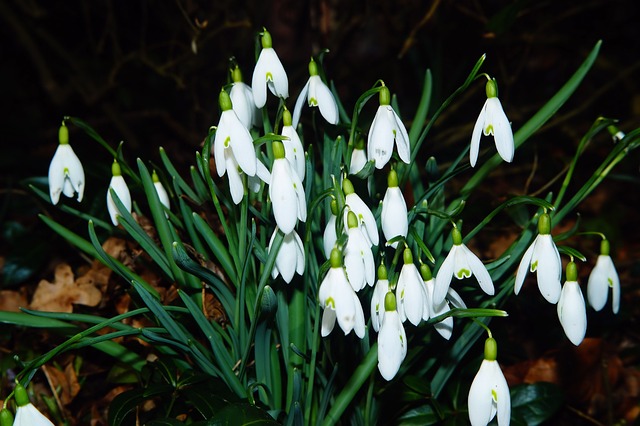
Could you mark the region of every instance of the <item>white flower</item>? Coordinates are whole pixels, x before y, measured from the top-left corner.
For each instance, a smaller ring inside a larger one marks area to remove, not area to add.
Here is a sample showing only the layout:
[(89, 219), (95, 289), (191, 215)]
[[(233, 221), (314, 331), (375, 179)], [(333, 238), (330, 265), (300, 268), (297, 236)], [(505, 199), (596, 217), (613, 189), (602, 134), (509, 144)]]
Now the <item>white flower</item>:
[(413, 258), (410, 248), (405, 248), (403, 255), (403, 259), (404, 263), (399, 274), (396, 290), (397, 308), (399, 316), (403, 322), (408, 319), (412, 324), (417, 326), (423, 318), (426, 297), (426, 291), (424, 283), (418, 270), (413, 262)]
[(270, 33), (264, 30), (261, 40), (262, 48), (254, 69), (252, 80), (252, 87), (255, 104), (258, 108), (262, 108), (266, 102), (266, 87), (268, 86), (270, 91), (276, 96), (286, 99), (289, 95), (288, 90), (288, 80), (287, 75), (275, 51), (272, 47), (272, 41)]
[(347, 229), (348, 239), (344, 251), (344, 265), (348, 279), (354, 291), (360, 291), (366, 284), (373, 285), (375, 278), (375, 265), (372, 251), (368, 239), (364, 236), (362, 228), (359, 226), (358, 221), (354, 213), (350, 211), (348, 213), (348, 231)]
[(605, 239), (601, 243), (601, 252), (589, 277), (587, 287), (587, 292), (589, 303), (596, 311), (601, 311), (608, 299), (609, 288), (612, 289), (612, 311), (617, 314), (619, 310), (620, 300), (620, 284), (619, 277), (609, 253), (609, 241)]
[(339, 117), (337, 104), (331, 91), (321, 79), (318, 73), (317, 65), (312, 58), (309, 64), (309, 79), (303, 88), (295, 104), (293, 118), (293, 126), (296, 127), (299, 122), (301, 111), (305, 98), (308, 100), (309, 107), (318, 107), (324, 119), (331, 124), (337, 124)]
[(385, 314), (384, 303), (386, 294), (390, 291), (390, 286), (387, 277), (387, 271), (383, 264), (381, 264), (378, 269), (378, 279), (374, 287), (374, 291), (372, 295), (370, 308), (371, 312), (371, 319), (372, 325), (375, 331), (378, 332), (382, 323)]
[(155, 169), (152, 174), (152, 180), (159, 199), (162, 205), (168, 210), (170, 209), (170, 202), (168, 194), (166, 190), (160, 181)]
[(85, 176), (82, 164), (69, 144), (68, 128), (63, 123), (59, 130), (59, 144), (55, 152), (50, 164), (48, 175), (50, 194), (51, 201), (54, 205), (58, 203), (61, 193), (70, 198), (72, 198), (76, 192), (78, 196), (77, 201), (82, 201), (85, 183)]
[(350, 161), (349, 174), (356, 174), (360, 172), (364, 168), (367, 163), (367, 157), (366, 152), (364, 149), (364, 142), (360, 139), (356, 144), (352, 153)]
[(339, 249), (333, 249), (330, 256), (330, 261), (331, 267), (322, 282), (319, 289), (319, 302), (324, 309), (322, 318), (321, 335), (325, 337), (330, 334), (335, 325), (336, 319), (340, 327), (346, 335), (353, 330), (359, 338), (363, 338), (365, 334), (365, 329), (364, 314), (359, 299), (349, 283), (342, 264), (342, 255)]
[(306, 221), (306, 200), (303, 186), (297, 174), (291, 170), (289, 163), (285, 158), (283, 143), (274, 140), (273, 145), (274, 159), (272, 167), (271, 179), (269, 187), (269, 196), (271, 200), (276, 223), (283, 233), (287, 234), (293, 231), (298, 219), (301, 221)]
[(248, 129), (259, 123), (259, 115), (254, 100), (252, 91), (250, 87), (242, 81), (242, 74), (237, 65), (232, 71), (232, 77), (233, 81), (229, 95), (232, 103), (232, 107), (242, 124)]
[(523, 255), (516, 274), (514, 290), (515, 294), (518, 294), (523, 284), (528, 269), (532, 272), (537, 272), (537, 276), (538, 286), (541, 293), (546, 300), (551, 303), (557, 303), (560, 296), (561, 288), (561, 276), (562, 266), (559, 253), (550, 233), (551, 225), (550, 217), (546, 212), (540, 216), (538, 224), (539, 234), (531, 245)]
[(304, 181), (306, 168), (305, 161), (305, 155), (301, 140), (295, 128), (292, 124), (292, 120), (290, 112), (285, 108), (283, 115), (283, 122), (282, 135), (288, 138), (282, 141), (284, 145), (285, 151), (285, 157), (289, 162), (292, 168), (298, 175), (301, 181)]
[(566, 335), (573, 344), (577, 346), (582, 342), (586, 333), (587, 323), (586, 308), (584, 299), (577, 280), (577, 268), (574, 262), (569, 262), (566, 271), (566, 281), (562, 289), (560, 297), (557, 306), (557, 311), (560, 322)]
[[(353, 185), (349, 179), (344, 179), (342, 184), (345, 197), (345, 203), (356, 215), (361, 226), (363, 226), (366, 232), (365, 234), (368, 238), (371, 244), (377, 246), (379, 242), (379, 237), (376, 222), (372, 212), (364, 202), (355, 192)], [(345, 211), (344, 217), (345, 223), (347, 218), (347, 211)]]
[[(382, 202), (381, 225), (383, 233), (387, 241), (399, 236), (406, 238), (408, 231), (408, 214), (406, 202), (402, 193), (398, 185), (398, 180), (396, 171), (392, 169), (389, 174), (388, 179), (388, 187)], [(398, 244), (398, 240), (389, 245), (395, 249)]]
[(491, 295), (495, 293), (493, 282), (485, 266), (476, 255), (467, 248), (462, 242), (461, 232), (456, 228), (453, 228), (452, 232), (453, 242), (452, 248), (442, 264), (437, 274), (433, 296), (433, 304), (439, 304), (444, 300), (451, 283), (452, 277), (459, 279), (467, 278), (475, 276), (481, 288), (486, 294)]
[[(305, 267), (305, 260), (304, 247), (302, 241), (295, 231), (288, 234), (284, 234), (283, 240), (276, 256), (275, 264), (271, 274), (274, 280), (280, 273), (285, 282), (290, 283), (295, 273), (303, 275)], [(269, 243), (268, 252), (270, 252), (276, 235), (279, 229), (276, 226)]]
[(16, 426), (53, 426), (53, 423), (48, 418), (38, 411), (38, 409), (30, 402), (26, 391), (22, 385), (17, 384), (15, 390), (15, 399), (17, 406), (15, 419), (13, 425)]
[(387, 164), (391, 157), (395, 140), (400, 159), (409, 165), (410, 159), (410, 141), (405, 126), (390, 105), (390, 93), (387, 87), (383, 86), (380, 91), (380, 104), (370, 128), (368, 136), (367, 152), (367, 156), (370, 160), (374, 160), (376, 168), (381, 169)]
[(378, 368), (382, 377), (389, 382), (397, 373), (407, 353), (407, 340), (405, 331), (402, 322), (396, 309), (396, 302), (394, 294), (390, 291), (385, 295), (384, 304), (385, 314), (383, 318), (378, 337)]
[(513, 134), (510, 124), (497, 97), (497, 86), (494, 80), (489, 80), (486, 85), (486, 89), (487, 99), (479, 115), (474, 127), (471, 140), (470, 153), (470, 163), (473, 168), (478, 158), (481, 133), (487, 136), (491, 134), (494, 135), (494, 139), (497, 150), (499, 154), (505, 161), (510, 162), (513, 160), (515, 148)]
[(271, 180), (271, 175), (269, 171), (261, 160), (257, 158), (256, 169), (256, 175), (247, 177), (247, 183), (249, 187), (254, 193), (259, 193), (261, 186), (261, 182), (268, 184)]
[(329, 259), (331, 252), (335, 245), (337, 240), (336, 228), (337, 214), (337, 203), (335, 199), (332, 199), (330, 204), (331, 208), (331, 212), (323, 233), (323, 250), (326, 258)]
[(242, 123), (232, 108), (232, 104), (229, 95), (222, 89), (219, 96), (219, 101), (222, 112), (216, 132), (212, 149), (218, 176), (222, 177), (227, 172), (229, 155), (226, 151), (231, 150), (236, 163), (246, 175), (253, 176), (256, 174), (257, 160), (251, 135), (247, 129)]
[[(466, 305), (457, 292), (453, 288), (449, 287), (445, 300), (438, 304), (433, 303), (433, 294), (435, 286), (435, 280), (432, 276), (430, 268), (426, 264), (422, 264), (420, 270), (421, 276), (425, 286), (426, 292), (425, 305), (423, 309), (423, 320), (427, 321), (428, 319), (437, 317), (450, 311), (449, 301), (456, 308), (466, 309)], [(453, 326), (453, 318), (450, 316), (433, 325), (437, 332), (444, 338), (449, 340), (452, 334)]]
[(469, 418), (472, 426), (485, 426), (497, 415), (497, 422), (499, 426), (505, 426), (510, 423), (511, 411), (511, 403), (508, 385), (504, 376), (496, 359), (497, 351), (497, 346), (493, 338), (488, 338), (485, 344), (485, 357), (472, 383), (468, 397), (468, 402)]
[(121, 213), (117, 207), (111, 193), (112, 189), (113, 190), (125, 208), (129, 213), (131, 212), (132, 204), (130, 193), (127, 185), (121, 173), (121, 169), (118, 163), (114, 160), (112, 167), (112, 176), (107, 193), (107, 206), (113, 225), (118, 226), (118, 217)]

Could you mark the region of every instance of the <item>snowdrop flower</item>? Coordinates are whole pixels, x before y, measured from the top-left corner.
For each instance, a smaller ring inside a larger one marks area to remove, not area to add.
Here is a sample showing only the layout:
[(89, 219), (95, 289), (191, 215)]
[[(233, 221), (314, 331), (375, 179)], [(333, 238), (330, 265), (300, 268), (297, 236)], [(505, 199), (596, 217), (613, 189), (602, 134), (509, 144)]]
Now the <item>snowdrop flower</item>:
[(247, 176), (247, 181), (248, 187), (255, 193), (259, 193), (261, 186), (261, 181), (268, 185), (271, 179), (271, 174), (264, 164), (261, 160), (257, 158), (256, 169), (256, 175), (252, 176)]
[(508, 385), (497, 361), (497, 345), (495, 339), (491, 337), (485, 340), (484, 359), (473, 381), (468, 396), (468, 402), (469, 418), (472, 426), (486, 426), (497, 415), (497, 422), (499, 426), (504, 426), (509, 425), (511, 414), (511, 403)]
[[(295, 273), (303, 275), (305, 267), (305, 257), (303, 244), (300, 238), (294, 230), (290, 234), (285, 234), (277, 255), (274, 267), (272, 271), (272, 278), (275, 279), (280, 274), (286, 283), (290, 283)], [(268, 252), (270, 252), (278, 230), (277, 226), (269, 242)]]
[(612, 290), (612, 309), (615, 314), (619, 312), (620, 298), (620, 283), (617, 271), (609, 254), (610, 250), (610, 245), (608, 239), (603, 239), (601, 242), (600, 254), (592, 271), (589, 277), (587, 287), (587, 292), (589, 303), (596, 311), (602, 310), (607, 300), (610, 287)]
[(370, 160), (374, 160), (376, 169), (381, 169), (387, 164), (391, 157), (395, 141), (400, 159), (409, 165), (410, 159), (410, 143), (406, 128), (396, 113), (390, 105), (391, 98), (389, 89), (383, 85), (380, 90), (379, 95), (380, 104), (370, 128), (368, 136), (367, 156)]
[[(398, 179), (396, 171), (392, 169), (389, 173), (388, 178), (388, 187), (382, 202), (381, 225), (383, 233), (387, 241), (398, 236), (406, 238), (408, 231), (408, 214), (406, 202), (398, 185)], [(391, 244), (386, 243), (395, 249), (398, 244), (398, 240)]]
[(557, 306), (557, 311), (560, 322), (566, 335), (573, 344), (577, 346), (582, 342), (586, 333), (587, 323), (586, 308), (584, 299), (577, 280), (578, 275), (576, 264), (572, 261), (567, 264), (566, 273), (566, 281), (562, 289), (560, 297)]
[(107, 193), (107, 206), (113, 225), (118, 226), (118, 217), (121, 213), (118, 209), (112, 196), (112, 189), (118, 197), (121, 202), (129, 213), (131, 212), (132, 204), (130, 193), (127, 185), (122, 175), (120, 166), (115, 159), (112, 165), (112, 176)]
[[(425, 286), (426, 293), (425, 304), (423, 310), (423, 320), (427, 321), (432, 318), (445, 314), (450, 311), (450, 302), (456, 308), (466, 309), (466, 305), (457, 292), (453, 288), (449, 287), (445, 300), (438, 304), (433, 304), (433, 294), (435, 286), (435, 280), (432, 275), (431, 269), (425, 264), (421, 264), (420, 273)], [(439, 334), (444, 338), (449, 340), (452, 334), (453, 326), (453, 318), (450, 316), (435, 324), (434, 327)]]
[(305, 221), (307, 212), (306, 201), (303, 185), (296, 173), (291, 170), (289, 163), (285, 157), (284, 147), (282, 143), (275, 140), (272, 144), (274, 157), (269, 188), (269, 194), (273, 207), (273, 211), (276, 223), (283, 233), (287, 234), (292, 232), (298, 220)]
[(501, 104), (497, 96), (497, 85), (495, 80), (489, 80), (486, 84), (486, 91), (487, 99), (479, 115), (474, 127), (471, 140), (470, 151), (470, 164), (474, 168), (478, 158), (481, 133), (486, 136), (493, 135), (497, 150), (502, 159), (508, 162), (513, 160), (515, 148), (513, 134), (510, 123), (505, 114)]
[(374, 287), (374, 291), (371, 300), (371, 320), (374, 330), (378, 332), (382, 323), (385, 314), (384, 303), (386, 294), (391, 290), (387, 275), (386, 267), (381, 262), (377, 273), (378, 279)]
[(344, 251), (344, 265), (348, 279), (354, 291), (360, 291), (366, 284), (373, 285), (375, 278), (375, 265), (372, 251), (368, 240), (363, 233), (363, 229), (359, 226), (357, 216), (351, 211), (349, 211), (347, 220), (348, 226), (347, 230), (348, 238)]
[(166, 190), (160, 181), (158, 176), (155, 170), (152, 173), (152, 180), (159, 199), (162, 205), (168, 210), (170, 209), (170, 202), (168, 194)]
[[(345, 178), (342, 184), (343, 190), (345, 197), (345, 203), (356, 215), (361, 226), (363, 226), (366, 232), (364, 236), (367, 236), (371, 245), (378, 245), (379, 241), (379, 237), (375, 218), (369, 208), (359, 196), (355, 192), (353, 185), (350, 180)], [(347, 214), (345, 210), (345, 222)]]
[(338, 214), (337, 207), (337, 201), (333, 198), (330, 203), (331, 213), (327, 222), (323, 235), (323, 246), (325, 257), (329, 259), (331, 252), (335, 245), (337, 240), (336, 228), (337, 214)]
[(396, 309), (396, 296), (390, 291), (385, 295), (384, 304), (385, 314), (382, 320), (382, 324), (378, 336), (378, 368), (382, 377), (389, 382), (397, 373), (407, 353), (407, 340), (405, 331), (401, 320)]
[(287, 75), (275, 51), (272, 47), (272, 41), (270, 33), (264, 29), (261, 39), (262, 49), (255, 66), (252, 78), (252, 88), (255, 104), (257, 108), (262, 108), (266, 102), (266, 87), (276, 96), (286, 99), (289, 95), (288, 88), (288, 80)]
[(299, 122), (302, 107), (304, 102), (307, 98), (309, 107), (318, 107), (324, 119), (331, 124), (337, 125), (339, 117), (337, 104), (331, 91), (318, 75), (318, 66), (312, 58), (309, 64), (309, 79), (303, 88), (295, 104), (293, 118), (293, 126), (296, 127)]
[(460, 232), (455, 226), (452, 231), (453, 244), (451, 249), (440, 268), (436, 278), (433, 296), (433, 304), (436, 305), (442, 303), (446, 296), (453, 276), (458, 279), (468, 278), (474, 275), (483, 291), (487, 294), (492, 296), (495, 292), (493, 282), (485, 266), (476, 255), (467, 248), (462, 242), (462, 237)]
[(53, 423), (41, 413), (38, 410), (29, 400), (26, 389), (22, 385), (17, 383), (14, 392), (16, 404), (17, 406), (14, 426), (53, 426)]
[(336, 320), (346, 336), (353, 330), (359, 338), (363, 338), (365, 334), (365, 326), (363, 309), (357, 296), (349, 283), (342, 264), (342, 254), (339, 249), (335, 248), (331, 251), (330, 262), (331, 267), (322, 282), (319, 289), (319, 302), (324, 309), (322, 318), (321, 335), (325, 337), (330, 334), (334, 327)]
[(297, 174), (301, 181), (304, 181), (305, 175), (305, 155), (301, 140), (295, 128), (292, 124), (292, 120), (291, 113), (285, 108), (283, 114), (283, 122), (282, 135), (288, 138), (282, 141), (284, 145), (285, 151), (285, 157), (289, 162), (292, 168)]
[(537, 276), (538, 286), (541, 293), (546, 300), (551, 303), (557, 303), (560, 296), (561, 288), (561, 274), (562, 266), (559, 253), (550, 233), (551, 229), (551, 221), (550, 217), (547, 213), (543, 213), (540, 217), (538, 223), (538, 228), (539, 234), (531, 245), (524, 254), (517, 271), (515, 281), (514, 291), (517, 296), (523, 284), (528, 269), (532, 272), (537, 272)]
[(242, 124), (248, 129), (259, 123), (259, 114), (254, 101), (252, 89), (246, 84), (243, 81), (241, 72), (237, 65), (231, 72), (233, 82), (229, 94), (233, 109)]
[[(219, 98), (219, 102), (222, 112), (216, 132), (213, 145), (213, 153), (218, 176), (222, 177), (230, 167), (232, 167), (234, 161), (246, 175), (251, 176), (256, 175), (257, 161), (252, 138), (248, 130), (242, 123), (233, 109), (230, 97), (223, 88), (220, 93)], [(229, 160), (233, 154), (233, 161)]]
[(358, 173), (363, 170), (367, 163), (367, 155), (364, 149), (364, 139), (358, 139), (355, 144), (355, 146), (351, 156), (349, 170), (349, 174), (353, 175)]
[(403, 254), (403, 259), (404, 263), (399, 274), (396, 290), (396, 297), (398, 301), (398, 313), (403, 322), (408, 319), (413, 325), (417, 326), (423, 318), (426, 295), (426, 290), (419, 272), (413, 261), (413, 257), (410, 248), (405, 248)]
[(54, 205), (58, 203), (61, 193), (70, 198), (72, 198), (76, 192), (78, 196), (77, 201), (82, 201), (85, 183), (85, 176), (82, 164), (69, 144), (69, 136), (68, 129), (63, 122), (59, 130), (59, 144), (51, 161), (48, 174), (49, 187), (51, 200)]

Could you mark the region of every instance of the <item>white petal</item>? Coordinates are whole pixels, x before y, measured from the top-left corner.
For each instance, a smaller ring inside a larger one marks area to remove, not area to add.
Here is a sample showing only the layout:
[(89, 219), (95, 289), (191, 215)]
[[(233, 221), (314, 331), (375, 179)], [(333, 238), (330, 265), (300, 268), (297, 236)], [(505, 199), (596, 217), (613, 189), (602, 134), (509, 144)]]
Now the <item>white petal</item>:
[(78, 194), (78, 202), (82, 201), (84, 191), (85, 177), (83, 166), (75, 153), (69, 144), (59, 144), (51, 161), (48, 174), (50, 194), (53, 205), (57, 204), (61, 193), (63, 193), (70, 198), (76, 193)]
[(441, 303), (444, 299), (450, 286), (454, 271), (456, 246), (454, 245), (442, 264), (437, 274), (433, 296), (433, 303), (436, 304)]
[(272, 169), (271, 180), (269, 187), (269, 196), (272, 202), (274, 216), (277, 224), (283, 233), (287, 234), (293, 231), (297, 221), (297, 198), (296, 191), (293, 185), (291, 173), (287, 160), (283, 158), (274, 160)]
[(402, 283), (403, 292), (401, 292), (398, 304), (403, 306), (404, 316), (414, 325), (418, 325), (423, 318), (424, 301), (426, 297), (426, 292), (423, 281), (417, 268), (414, 264), (406, 264), (402, 266), (398, 281), (398, 289)]
[(352, 296), (355, 309), (355, 323), (353, 329), (356, 335), (361, 339), (363, 339), (365, 335), (365, 323), (363, 309), (359, 299), (356, 293), (352, 293)]
[(168, 194), (161, 182), (154, 182), (154, 186), (158, 195), (158, 197), (162, 205), (168, 209), (170, 209), (170, 202)]
[[(309, 81), (315, 81), (315, 92), (316, 100), (321, 114), (328, 123), (335, 125), (338, 123), (339, 118), (337, 105), (333, 95), (329, 88), (322, 81), (319, 76), (312, 76)], [(311, 90), (309, 94), (311, 96)]]
[(577, 346), (582, 342), (586, 333), (587, 324), (586, 309), (584, 299), (577, 281), (568, 281), (564, 284), (557, 307), (557, 310), (559, 318), (566, 335), (573, 344)]
[(17, 408), (13, 426), (53, 426), (53, 424), (50, 420), (37, 410), (37, 408), (32, 404), (30, 403), (26, 405)]
[(116, 206), (111, 194), (111, 190), (112, 188), (128, 212), (131, 212), (131, 206), (132, 204), (129, 190), (122, 176), (112, 176), (107, 193), (107, 205), (113, 225), (117, 226), (118, 224), (117, 215), (120, 213)]
[(368, 160), (367, 159), (366, 153), (364, 149), (357, 149), (357, 148), (353, 150), (350, 162), (349, 173), (352, 174), (356, 174), (362, 170), (365, 166)]
[(489, 273), (485, 266), (476, 255), (467, 248), (463, 243), (461, 246), (461, 250), (465, 255), (468, 263), (473, 274), (476, 278), (481, 288), (486, 294), (490, 295), (494, 295), (495, 292), (493, 282)]
[[(381, 225), (386, 241), (390, 240), (395, 237), (402, 236), (406, 238), (408, 231), (408, 214), (406, 202), (399, 187), (388, 187), (382, 203), (381, 221)], [(390, 246), (397, 247), (397, 241)]]
[(614, 313), (618, 313), (620, 296), (620, 284), (618, 275), (610, 256), (606, 255), (599, 255), (596, 264), (589, 277), (587, 288), (587, 292), (589, 303), (596, 311), (600, 311), (606, 303), (608, 296), (610, 286), (613, 291), (612, 297), (613, 299), (613, 309)]
[(394, 135), (394, 126), (390, 120), (394, 117), (390, 115), (388, 109), (391, 109), (391, 115), (393, 111), (389, 105), (380, 105), (373, 120), (368, 136), (367, 149), (367, 156), (370, 160), (374, 160), (376, 169), (381, 169), (387, 164), (391, 157), (393, 149)]
[(378, 338), (378, 368), (382, 377), (389, 382), (397, 373), (406, 355), (406, 335), (401, 321), (396, 310), (384, 313), (385, 314)]
[(494, 138), (497, 150), (500, 155), (505, 161), (510, 162), (513, 160), (515, 150), (513, 133), (509, 121), (504, 112), (498, 97), (494, 97), (487, 99), (487, 114), (490, 118), (494, 133)]
[(296, 248), (296, 271), (299, 275), (303, 275), (305, 268), (305, 255), (303, 242), (300, 238), (297, 233), (293, 232), (295, 248)]
[(232, 107), (242, 124), (248, 129), (252, 127), (256, 113), (256, 108), (251, 89), (249, 86), (242, 82), (234, 82), (232, 85), (229, 95), (232, 103)]
[(295, 171), (289, 166), (289, 172), (291, 180), (296, 196), (297, 210), (297, 216), (300, 221), (306, 221), (307, 213), (306, 201), (306, 197), (303, 184)]
[(334, 328), (336, 319), (336, 311), (328, 307), (325, 307), (323, 312), (322, 321), (321, 332), (321, 336), (324, 337), (328, 336)]
[(288, 234), (285, 234), (279, 251), (276, 258), (276, 267), (286, 283), (290, 283), (296, 271), (296, 264), (295, 260), (297, 259), (296, 250), (295, 231)]
[(485, 426), (493, 419), (497, 412), (499, 426), (505, 426), (509, 424), (511, 407), (509, 390), (506, 381), (497, 361), (493, 361), (483, 360), (479, 370), (472, 383), (469, 393), (468, 400), (469, 418), (472, 426), (480, 425)]
[[(371, 243), (377, 246), (379, 242), (379, 238), (375, 218), (369, 208), (359, 196), (355, 193), (348, 194), (345, 200), (350, 209), (355, 213), (360, 223), (364, 224), (365, 229)], [(348, 212), (345, 209), (345, 220)]]
[(273, 48), (262, 49), (268, 59), (269, 67), (268, 72), (270, 72), (272, 76), (272, 87), (275, 95), (285, 99), (289, 97), (288, 84), (288, 78), (283, 66), (278, 57), (278, 56)]
[(329, 219), (326, 225), (323, 235), (323, 245), (325, 257), (329, 259), (331, 251), (334, 247), (337, 240), (337, 237), (335, 228), (337, 219), (335, 215), (330, 215)]
[(298, 126), (299, 120), (301, 115), (301, 111), (307, 97), (309, 89), (310, 83), (310, 79), (309, 79), (301, 91), (297, 99), (295, 104), (294, 109), (292, 116), (292, 127), (295, 128)]
[(476, 121), (472, 134), (470, 148), (470, 164), (474, 168), (478, 158), (479, 152), (479, 148), (481, 135), (485, 126), (486, 115), (487, 111), (487, 106), (488, 98), (484, 104)]
[(242, 177), (240, 174), (239, 167), (232, 152), (229, 148), (224, 151), (225, 161), (225, 166), (228, 172), (228, 174), (230, 193), (233, 201), (236, 205), (241, 202), (244, 196), (244, 185)]
[(50, 164), (48, 175), (48, 180), (51, 200), (54, 205), (59, 202), (60, 195), (62, 192), (65, 179), (63, 159), (63, 155), (61, 153), (61, 147), (65, 145), (58, 145)]
[(545, 299), (551, 303), (557, 303), (560, 296), (561, 288), (561, 282), (560, 282), (562, 266), (559, 253), (550, 234), (538, 235), (537, 242), (532, 257), (531, 271), (536, 270), (539, 290)]
[(223, 131), (223, 137), (226, 133), (225, 141), (229, 137), (229, 144), (233, 152), (235, 158), (242, 171), (249, 176), (254, 176), (256, 173), (257, 161), (253, 141), (251, 135), (245, 126), (240, 121), (236, 114), (233, 110), (227, 110), (222, 113), (218, 129), (218, 131)]
[(409, 164), (410, 162), (410, 142), (408, 134), (406, 128), (401, 120), (391, 107), (390, 111), (393, 115), (394, 130), (395, 138), (396, 145), (399, 157), (404, 163)]
[(221, 119), (215, 135), (212, 149), (212, 153), (214, 158), (216, 169), (218, 176), (222, 177), (226, 173), (226, 169), (225, 148), (228, 147), (230, 140), (227, 135), (225, 129), (220, 127), (222, 124), (222, 119)]
[(447, 293), (447, 298), (451, 304), (452, 305), (456, 308), (463, 309), (467, 309), (467, 307), (460, 295), (452, 288), (450, 286)]
[[(423, 312), (423, 319), (435, 318), (440, 315), (447, 313), (450, 309), (448, 302), (445, 300), (438, 304), (433, 304), (433, 292), (435, 285), (435, 280), (433, 279), (424, 282), (426, 296), (426, 300), (429, 312), (427, 315)], [(453, 317), (448, 317), (443, 320), (435, 324), (434, 327), (439, 334), (446, 339), (449, 340), (452, 334), (453, 324)], [(448, 291), (452, 291), (451, 287)]]
[(389, 290), (389, 281), (385, 279), (379, 279), (374, 286), (374, 290), (373, 294), (371, 298), (371, 318), (373, 327), (376, 332), (378, 332), (382, 323), (384, 316), (385, 311), (384, 302), (386, 294)]
[(517, 295), (520, 291), (525, 279), (526, 275), (529, 270), (531, 264), (531, 260), (537, 241), (538, 236), (525, 252), (521, 260), (517, 270), (515, 281), (514, 289), (514, 293)]
[(266, 49), (262, 49), (255, 66), (252, 78), (252, 82), (251, 86), (256, 107), (261, 108), (266, 104), (266, 95), (268, 59), (265, 53)]
[(304, 181), (306, 169), (305, 162), (305, 155), (301, 140), (298, 134), (293, 126), (283, 126), (282, 132), (282, 136), (285, 136), (289, 139), (282, 141), (285, 149), (285, 157), (290, 163), (291, 167), (297, 174), (301, 181)]

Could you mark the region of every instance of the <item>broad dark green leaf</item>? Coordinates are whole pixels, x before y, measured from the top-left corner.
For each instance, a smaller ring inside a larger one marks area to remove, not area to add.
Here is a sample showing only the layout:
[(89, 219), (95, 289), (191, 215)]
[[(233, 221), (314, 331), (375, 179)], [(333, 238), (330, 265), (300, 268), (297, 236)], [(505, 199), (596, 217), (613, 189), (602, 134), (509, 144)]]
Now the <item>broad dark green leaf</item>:
[(155, 397), (164, 395), (169, 396), (175, 389), (169, 385), (157, 385), (142, 389), (138, 388), (123, 392), (114, 398), (109, 408), (108, 423), (113, 426), (118, 426), (126, 424), (133, 424), (133, 418), (127, 422), (125, 421), (130, 413), (139, 405), (145, 401)]
[(563, 395), (561, 390), (555, 385), (551, 383), (539, 382), (539, 383), (517, 386), (511, 389), (512, 418), (517, 421), (521, 421), (528, 426), (533, 426), (541, 424), (555, 414), (561, 406), (563, 402)]

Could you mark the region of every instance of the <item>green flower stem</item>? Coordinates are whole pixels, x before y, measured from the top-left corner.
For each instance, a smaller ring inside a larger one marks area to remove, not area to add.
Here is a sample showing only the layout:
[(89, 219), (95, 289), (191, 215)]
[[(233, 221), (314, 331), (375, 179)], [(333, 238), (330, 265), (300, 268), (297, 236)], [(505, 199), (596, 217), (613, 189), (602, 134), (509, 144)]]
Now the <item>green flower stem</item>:
[[(304, 292), (298, 288), (294, 288), (289, 307), (289, 344), (295, 346), (301, 353), (306, 353), (306, 318), (307, 314), (306, 309), (306, 297)], [(304, 359), (298, 355), (294, 350), (289, 357), (289, 364), (287, 367), (288, 376), (287, 387), (287, 410), (289, 410), (293, 401), (294, 370), (302, 370), (304, 363)], [(289, 350), (289, 348), (283, 348), (283, 350)]]

